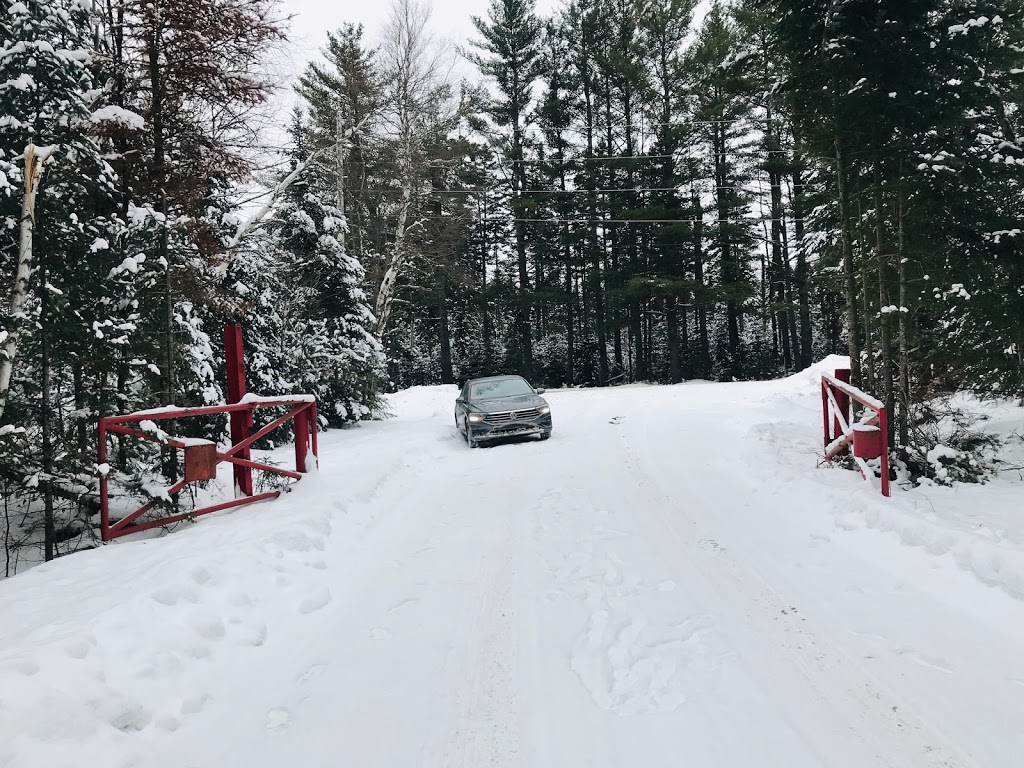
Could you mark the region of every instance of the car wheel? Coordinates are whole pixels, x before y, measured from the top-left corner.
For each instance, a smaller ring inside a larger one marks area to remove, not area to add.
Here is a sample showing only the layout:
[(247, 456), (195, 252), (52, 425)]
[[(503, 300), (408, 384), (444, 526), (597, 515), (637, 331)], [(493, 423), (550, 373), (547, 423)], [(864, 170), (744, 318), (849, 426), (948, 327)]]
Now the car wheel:
[(472, 449), (477, 448), (479, 444), (477, 440), (473, 438), (470, 430), (467, 425), (467, 429), (465, 434), (466, 440), (468, 447)]

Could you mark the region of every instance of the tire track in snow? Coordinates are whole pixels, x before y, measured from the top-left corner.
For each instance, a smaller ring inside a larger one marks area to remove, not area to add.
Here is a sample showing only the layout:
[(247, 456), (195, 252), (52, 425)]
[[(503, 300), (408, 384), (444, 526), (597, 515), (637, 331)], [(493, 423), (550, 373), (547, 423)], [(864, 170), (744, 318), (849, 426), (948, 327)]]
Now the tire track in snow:
[[(620, 432), (620, 447), (626, 466), (638, 489), (647, 496), (659, 526), (649, 538), (688, 567), (691, 580), (719, 597), (723, 604), (743, 609), (743, 615), (733, 613), (731, 638), (742, 655), (758, 661), (747, 667), (778, 692), (799, 683), (811, 697), (789, 697), (802, 709), (801, 721), (815, 724), (802, 730), (837, 765), (933, 766), (939, 768), (977, 766), (976, 762), (953, 745), (937, 730), (816, 627), (790, 609), (787, 603), (759, 576), (741, 566), (723, 547), (702, 545), (715, 539), (691, 516), (681, 516), (683, 508), (646, 469), (647, 425), (635, 418), (633, 428)], [(713, 503), (716, 478), (701, 474), (695, 481), (687, 498)], [(838, 744), (858, 746), (862, 755), (852, 760), (848, 751), (840, 760), (834, 756)], [(718, 454), (730, 454), (730, 446), (723, 442), (722, 425), (716, 424)], [(752, 509), (756, 509), (756, 489), (750, 488)], [(684, 532), (681, 521), (690, 521)]]

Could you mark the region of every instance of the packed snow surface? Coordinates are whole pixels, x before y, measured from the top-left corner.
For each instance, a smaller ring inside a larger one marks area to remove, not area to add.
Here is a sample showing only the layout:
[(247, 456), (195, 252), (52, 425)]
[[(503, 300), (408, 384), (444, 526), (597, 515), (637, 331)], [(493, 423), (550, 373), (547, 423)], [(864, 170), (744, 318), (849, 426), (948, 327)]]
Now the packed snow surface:
[(166, 537), (116, 543), (34, 569), (0, 584), (0, 763), (5, 768), (117, 767), (187, 768), (484, 766), (574, 768), (776, 768), (966, 766), (1014, 768), (1024, 757), (1024, 568), (1020, 483), (907, 492), (885, 501), (853, 472), (816, 466), (821, 449), (819, 380), (822, 367), (779, 382), (549, 391), (555, 428), (552, 440), (469, 449), (453, 428), (454, 387), (416, 388), (391, 397), (392, 419), (322, 436), (319, 469), (278, 501), (204, 518)]

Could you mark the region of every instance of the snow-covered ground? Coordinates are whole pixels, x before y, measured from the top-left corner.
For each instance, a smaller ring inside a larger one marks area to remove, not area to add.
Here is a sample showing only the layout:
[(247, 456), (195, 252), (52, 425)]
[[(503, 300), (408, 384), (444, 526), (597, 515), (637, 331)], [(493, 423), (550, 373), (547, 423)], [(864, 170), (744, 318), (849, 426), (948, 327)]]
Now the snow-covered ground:
[(393, 397), (394, 419), (322, 437), (321, 469), (277, 502), (209, 517), (168, 537), (119, 543), (57, 561), (0, 583), (0, 768), (84, 766), (165, 768), (439, 766), (773, 768), (965, 766), (1016, 768), (1024, 756), (1024, 483), (1012, 475), (986, 486), (902, 490), (886, 501), (850, 471), (815, 467), (821, 444), (817, 373), (810, 371), (778, 382), (550, 392), (556, 431), (552, 440), (469, 450), (452, 427), (454, 387), (415, 389)]

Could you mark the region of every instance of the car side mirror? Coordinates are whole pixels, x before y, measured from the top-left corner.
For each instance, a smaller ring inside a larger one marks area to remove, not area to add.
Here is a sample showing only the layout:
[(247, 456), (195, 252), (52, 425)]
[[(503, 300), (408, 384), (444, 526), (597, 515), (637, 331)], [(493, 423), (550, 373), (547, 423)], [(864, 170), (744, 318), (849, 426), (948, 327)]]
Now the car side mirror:
[(457, 398), (455, 402), (458, 404), (464, 404), (465, 402), (464, 398), (460, 396), (460, 397)]
[(544, 387), (540, 387), (535, 390), (538, 395), (543, 394), (547, 391)]

